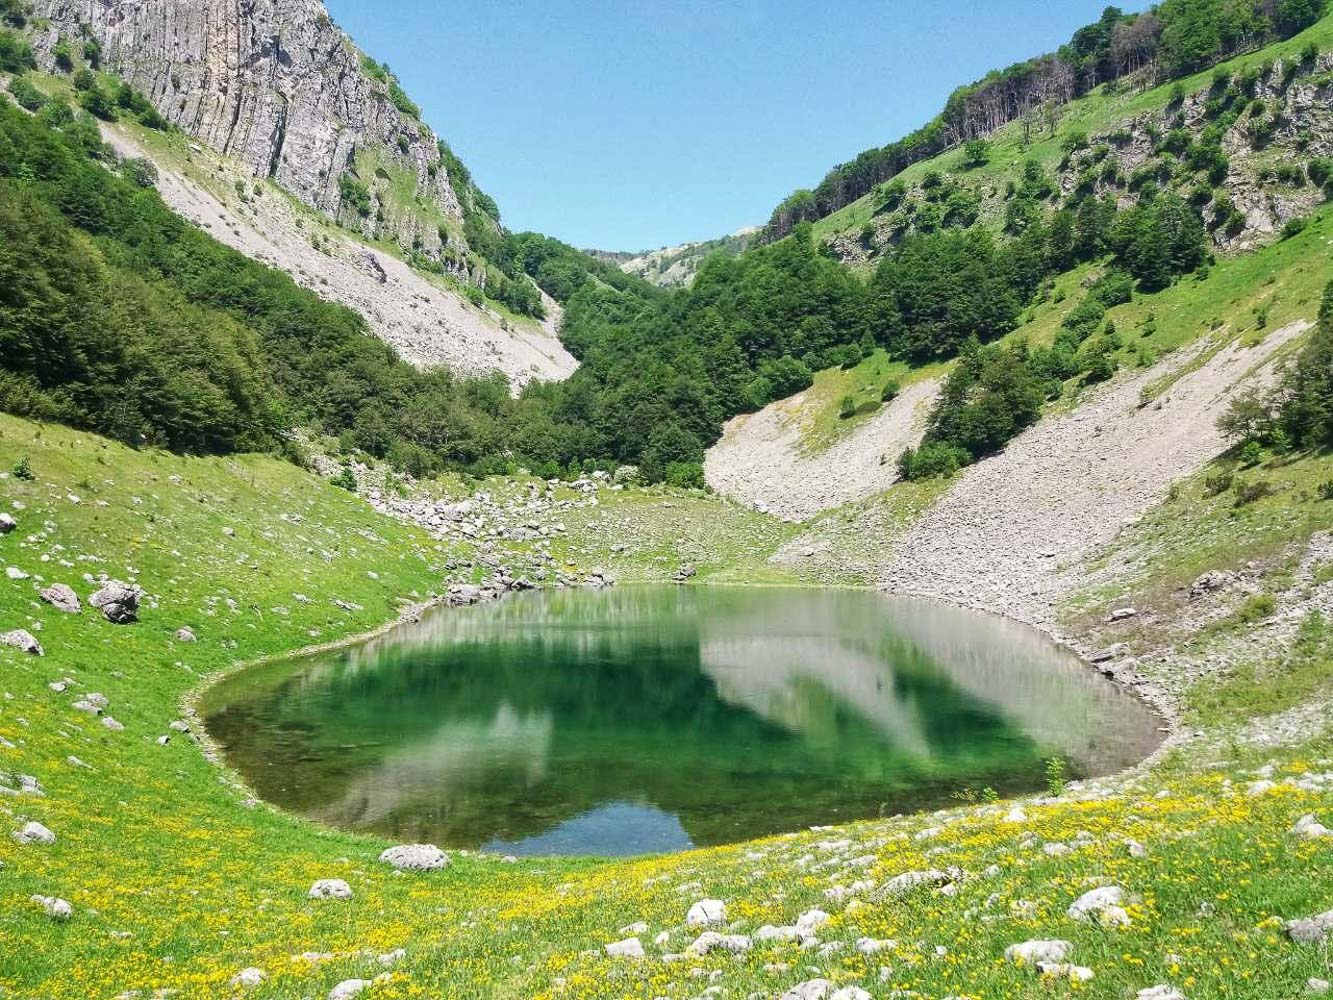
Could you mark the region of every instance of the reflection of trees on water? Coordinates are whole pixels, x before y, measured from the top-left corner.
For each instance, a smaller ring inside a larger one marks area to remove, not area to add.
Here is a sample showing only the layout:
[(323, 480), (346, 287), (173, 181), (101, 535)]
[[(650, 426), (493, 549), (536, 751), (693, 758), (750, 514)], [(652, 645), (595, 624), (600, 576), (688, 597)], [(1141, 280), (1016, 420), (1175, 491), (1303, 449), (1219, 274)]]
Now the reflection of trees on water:
[(695, 842), (711, 843), (936, 801), (963, 784), (1028, 785), (1039, 776), (1041, 755), (1060, 748), (1085, 772), (1119, 767), (1150, 745), (1156, 720), (1096, 675), (1026, 628), (924, 602), (901, 602), (864, 592), (646, 589), (536, 594), (487, 606), (440, 612), (357, 649), (242, 674), (213, 693), (209, 727), (262, 795), (325, 822), (399, 836), (469, 844), (534, 836), (613, 801), (649, 804), (678, 817)]

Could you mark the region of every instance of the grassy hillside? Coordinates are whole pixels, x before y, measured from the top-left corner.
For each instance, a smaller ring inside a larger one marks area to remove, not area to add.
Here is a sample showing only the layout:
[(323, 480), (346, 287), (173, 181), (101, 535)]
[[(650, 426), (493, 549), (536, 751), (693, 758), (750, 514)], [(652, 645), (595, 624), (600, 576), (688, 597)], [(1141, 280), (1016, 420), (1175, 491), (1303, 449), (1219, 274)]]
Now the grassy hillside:
[[(1105, 134), (1146, 113), (1160, 114), (1169, 106), (1178, 89), (1190, 95), (1208, 90), (1217, 71), (1236, 76), (1278, 60), (1297, 59), (1311, 44), (1324, 53), (1333, 48), (1333, 14), (1296, 36), (1220, 63), (1218, 67), (1147, 89), (1102, 86), (1059, 109), (1053, 131), (1043, 123), (1026, 136), (1023, 122), (1011, 122), (990, 136), (989, 162), (975, 167), (965, 165), (966, 153), (961, 147), (907, 167), (896, 179), (911, 187), (934, 171), (961, 176), (974, 190), (1001, 192), (1010, 181), (1019, 180), (1025, 162), (1034, 161), (1053, 174), (1066, 155), (1064, 144), (1071, 136)], [(884, 196), (874, 191), (814, 223), (816, 237), (826, 238), (840, 234), (856, 235), (870, 222)], [(994, 225), (999, 224), (993, 194), (984, 217)]]
[[(1333, 798), (1308, 781), (1254, 797), (1233, 793), (1228, 782), (1261, 762), (1254, 750), (1234, 752), (1226, 765), (1195, 765), (1192, 753), (1129, 782), (1025, 807), (1026, 819), (1007, 818), (1008, 805), (963, 806), (944, 815), (873, 822), (670, 857), (612, 862), (545, 859), (508, 864), (495, 857), (458, 855), (443, 873), (395, 876), (375, 860), (384, 843), (320, 829), (257, 805), (189, 739), (168, 729), (186, 693), (235, 663), (365, 631), (442, 585), (444, 563), (468, 551), (371, 513), (362, 500), (266, 458), (190, 459), (136, 452), (85, 434), (0, 417), (0, 468), (11, 470), (25, 457), (35, 479), (0, 479), (0, 505), (18, 519), (18, 530), (0, 538), (0, 560), (33, 576), (5, 582), (4, 626), (34, 628), (47, 650), (42, 659), (0, 650), (6, 709), (0, 717), (0, 785), (30, 773), (46, 794), (0, 798), (7, 827), (38, 819), (58, 835), (50, 847), (0, 840), (0, 983), (10, 995), (84, 999), (169, 989), (193, 997), (231, 996), (231, 976), (255, 966), (268, 977), (246, 995), (265, 998), (322, 996), (341, 980), (385, 975), (368, 997), (692, 997), (708, 978), (739, 995), (773, 996), (817, 974), (873, 991), (914, 990), (924, 996), (1045, 997), (1075, 990), (1001, 959), (1008, 944), (1039, 936), (1072, 940), (1074, 961), (1096, 971), (1078, 996), (1120, 998), (1161, 981), (1177, 984), (1191, 996), (1293, 996), (1324, 969), (1322, 950), (1288, 943), (1275, 920), (1328, 909), (1329, 852), (1286, 832), (1305, 811), (1329, 818)], [(740, 957), (717, 951), (667, 963), (698, 935), (682, 925), (688, 905), (706, 895), (727, 901), (730, 928), (746, 934), (818, 907), (834, 914), (818, 936), (844, 948), (817, 955), (790, 941), (759, 944)], [(33, 583), (65, 579), (87, 596), (84, 571), (137, 579), (152, 595), (137, 626), (112, 626), (94, 612), (65, 616), (35, 600)], [(823, 890), (953, 864), (969, 874), (952, 895), (923, 890), (896, 900), (835, 902)], [(1111, 931), (1070, 920), (1063, 910), (1094, 881), (1127, 888), (1129, 926)], [(707, 499), (633, 492), (625, 499), (685, 534), (717, 512)], [(600, 949), (639, 919), (669, 938), (640, 961), (609, 958)], [(312, 881), (345, 877), (356, 895), (347, 902), (307, 900)], [(1277, 779), (1319, 769), (1315, 748), (1280, 754)], [(120, 731), (71, 706), (92, 691), (104, 694)], [(1225, 516), (1187, 489), (1170, 518)], [(69, 921), (54, 924), (28, 896), (64, 897), (75, 909)], [(593, 553), (602, 544), (571, 524), (571, 545)], [(851, 945), (861, 937), (895, 940), (871, 956)], [(193, 645), (172, 638), (186, 624), (199, 634)], [(1041, 843), (1072, 844), (1067, 854), (1048, 854)], [(377, 959), (399, 948), (407, 953), (390, 967)]]

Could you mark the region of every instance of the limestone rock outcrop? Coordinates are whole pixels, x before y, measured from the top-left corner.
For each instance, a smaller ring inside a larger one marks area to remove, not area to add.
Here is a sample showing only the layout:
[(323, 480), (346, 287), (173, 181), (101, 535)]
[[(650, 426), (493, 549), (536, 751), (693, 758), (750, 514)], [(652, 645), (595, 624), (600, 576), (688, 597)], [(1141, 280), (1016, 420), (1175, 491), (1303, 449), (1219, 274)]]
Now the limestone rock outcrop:
[(37, 50), (50, 65), (58, 39), (77, 40), (88, 34), (101, 44), (103, 63), (143, 92), (168, 120), (212, 149), (245, 163), (257, 177), (268, 177), (307, 204), (373, 235), (438, 255), (442, 244), (435, 214), (380, 203), (374, 191), (368, 215), (343, 202), (342, 180), (346, 174), (372, 187), (376, 171), (415, 179), (415, 196), (447, 219), (462, 219), (459, 199), (432, 131), (390, 96), (390, 82), (363, 68), (363, 55), (333, 21), (319, 0), (35, 0), (34, 13), (45, 22), (34, 37)]

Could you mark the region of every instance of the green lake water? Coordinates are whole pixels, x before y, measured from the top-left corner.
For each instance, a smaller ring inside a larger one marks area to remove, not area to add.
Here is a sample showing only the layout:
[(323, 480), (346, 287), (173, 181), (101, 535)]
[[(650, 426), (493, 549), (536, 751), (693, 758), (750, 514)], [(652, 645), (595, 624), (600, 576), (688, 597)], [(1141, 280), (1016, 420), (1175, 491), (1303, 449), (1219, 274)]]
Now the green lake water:
[(630, 854), (679, 850), (939, 805), (968, 790), (1022, 791), (1043, 787), (1045, 759), (1062, 755), (1072, 777), (1113, 772), (1139, 760), (1158, 744), (1160, 720), (1146, 707), (1032, 629), (936, 603), (858, 591), (656, 587), (531, 593), (472, 608), (439, 610), (361, 647), (245, 670), (211, 689), (203, 704), (207, 729), (258, 794), (275, 804), (329, 825), (409, 841), (516, 854)]

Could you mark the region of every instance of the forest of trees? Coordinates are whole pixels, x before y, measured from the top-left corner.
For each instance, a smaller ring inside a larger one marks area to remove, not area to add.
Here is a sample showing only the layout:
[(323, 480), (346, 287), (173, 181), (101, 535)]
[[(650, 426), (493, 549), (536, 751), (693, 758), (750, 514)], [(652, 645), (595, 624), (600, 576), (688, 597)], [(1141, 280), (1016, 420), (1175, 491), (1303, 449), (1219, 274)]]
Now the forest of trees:
[(950, 148), (987, 135), (1011, 121), (1026, 120), (1036, 127), (1053, 127), (1060, 106), (1104, 83), (1114, 83), (1132, 75), (1146, 73), (1148, 82), (1160, 82), (1193, 73), (1236, 54), (1300, 32), (1322, 17), (1328, 0), (1166, 0), (1143, 14), (1128, 14), (1109, 6), (1098, 21), (1079, 29), (1056, 53), (1020, 62), (953, 91), (940, 115), (903, 139), (862, 153), (850, 162), (834, 167), (813, 190), (798, 190), (778, 205), (758, 239), (763, 243), (784, 237), (800, 222), (818, 220), (859, 199), (912, 164), (929, 159)]
[[(1135, 207), (1119, 211), (1110, 200), (1056, 209), (1054, 191), (1024, 213), (1020, 232), (995, 237), (981, 227), (914, 234), (886, 257), (868, 283), (817, 250), (806, 225), (786, 240), (734, 257), (711, 257), (690, 288), (668, 293), (561, 243), (532, 233), (502, 235), (495, 258), (519, 280), (529, 277), (565, 306), (564, 340), (583, 365), (567, 383), (531, 386), (515, 401), (501, 378), (463, 379), (442, 371), (419, 374), (368, 332), (361, 317), (299, 288), (288, 277), (245, 258), (168, 211), (153, 189), (150, 165), (115, 162), (88, 115), (51, 101), (30, 117), (5, 100), (0, 108), (0, 346), (6, 359), (0, 401), (6, 409), (91, 428), (127, 441), (198, 451), (283, 447), (288, 427), (305, 424), (418, 475), (450, 465), (489, 472), (524, 464), (547, 475), (596, 464), (637, 463), (649, 479), (698, 484), (703, 453), (728, 417), (800, 391), (822, 367), (854, 364), (877, 346), (910, 361), (993, 355), (976, 347), (1011, 331), (1046, 277), (1081, 261), (1109, 256), (1111, 273), (1074, 312), (1081, 320), (1053, 347), (1023, 357), (1046, 396), (1063, 379), (1098, 370), (1101, 315), (1134, 285), (1155, 290), (1204, 260), (1202, 223), (1191, 206), (1146, 184)], [(958, 440), (973, 458), (999, 439)], [(941, 440), (953, 425), (941, 417)]]

